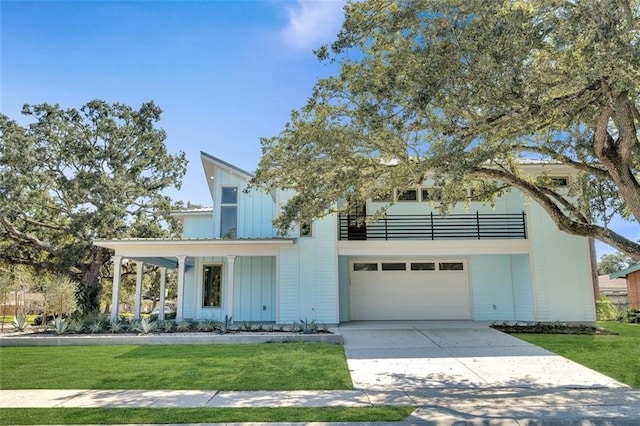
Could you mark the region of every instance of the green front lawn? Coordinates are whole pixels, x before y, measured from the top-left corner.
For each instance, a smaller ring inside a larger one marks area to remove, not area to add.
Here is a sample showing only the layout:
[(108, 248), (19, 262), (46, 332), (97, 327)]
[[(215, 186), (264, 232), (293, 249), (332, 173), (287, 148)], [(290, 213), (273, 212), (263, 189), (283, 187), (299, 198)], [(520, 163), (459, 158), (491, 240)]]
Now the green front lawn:
[(321, 408), (302, 408), (288, 407), (284, 408), (137, 408), (104, 409), (100, 408), (83, 409), (79, 408), (31, 409), (4, 409), (0, 411), (0, 425), (55, 424), (120, 424), (215, 423), (297, 422), (380, 422), (403, 421), (416, 407), (384, 407), (350, 408), (325, 407)]
[(534, 344), (593, 369), (635, 388), (640, 388), (640, 324), (631, 324), (612, 322), (598, 322), (599, 326), (619, 333), (619, 335), (563, 335), (541, 334), (516, 334), (515, 336), (521, 339)]
[(352, 389), (352, 383), (342, 347), (338, 345), (315, 343), (267, 343), (263, 344), (86, 346), (64, 347), (0, 347), (0, 389), (151, 389), (186, 390), (331, 390)]

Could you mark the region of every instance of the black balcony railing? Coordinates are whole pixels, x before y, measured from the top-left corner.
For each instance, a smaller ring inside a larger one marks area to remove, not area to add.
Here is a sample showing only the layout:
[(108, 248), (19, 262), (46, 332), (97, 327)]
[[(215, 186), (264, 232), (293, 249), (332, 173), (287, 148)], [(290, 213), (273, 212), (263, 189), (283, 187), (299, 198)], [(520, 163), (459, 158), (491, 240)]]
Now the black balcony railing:
[(450, 240), (491, 239), (527, 239), (526, 214), (481, 214), (477, 212), (473, 214), (458, 214), (440, 215), (431, 213), (426, 215), (390, 215), (381, 217), (376, 220), (371, 216), (339, 214), (339, 240), (392, 240), (396, 239), (411, 240)]

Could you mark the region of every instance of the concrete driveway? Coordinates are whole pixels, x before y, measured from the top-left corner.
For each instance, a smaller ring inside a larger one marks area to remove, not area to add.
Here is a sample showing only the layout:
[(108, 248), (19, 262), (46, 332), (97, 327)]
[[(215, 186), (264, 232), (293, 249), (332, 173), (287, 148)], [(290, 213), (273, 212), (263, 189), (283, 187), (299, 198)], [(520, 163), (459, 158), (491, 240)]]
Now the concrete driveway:
[(344, 339), (345, 352), (355, 388), (369, 390), (400, 390), (407, 391), (440, 388), (456, 389), (473, 388), (626, 388), (627, 386), (610, 378), (536, 346), (490, 328), (488, 323), (468, 321), (421, 321), (415, 322), (399, 321), (379, 322), (353, 322), (340, 325), (339, 329)]

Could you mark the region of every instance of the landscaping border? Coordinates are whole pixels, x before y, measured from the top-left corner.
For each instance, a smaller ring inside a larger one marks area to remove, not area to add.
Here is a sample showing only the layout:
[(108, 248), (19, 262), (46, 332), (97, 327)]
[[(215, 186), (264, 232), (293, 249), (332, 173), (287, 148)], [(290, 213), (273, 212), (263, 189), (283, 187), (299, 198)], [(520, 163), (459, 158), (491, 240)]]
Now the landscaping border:
[(19, 346), (29, 347), (46, 346), (72, 346), (127, 345), (158, 345), (181, 344), (224, 344), (245, 343), (250, 344), (263, 343), (314, 342), (337, 344), (343, 345), (343, 336), (337, 333), (303, 334), (270, 332), (258, 333), (235, 333), (223, 334), (190, 332), (186, 333), (146, 334), (144, 335), (130, 334), (67, 335), (36, 335), (0, 336), (0, 347)]

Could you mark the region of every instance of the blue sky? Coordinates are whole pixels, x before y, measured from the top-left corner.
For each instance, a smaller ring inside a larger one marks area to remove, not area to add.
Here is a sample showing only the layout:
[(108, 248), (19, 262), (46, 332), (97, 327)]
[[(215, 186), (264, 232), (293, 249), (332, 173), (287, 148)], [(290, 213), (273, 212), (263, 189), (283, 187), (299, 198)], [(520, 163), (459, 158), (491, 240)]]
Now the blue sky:
[(21, 122), (20, 111), (24, 103), (58, 103), (64, 107), (78, 107), (93, 99), (124, 103), (136, 107), (151, 99), (164, 110), (160, 125), (169, 134), (166, 143), (170, 152), (185, 151), (190, 164), (182, 189), (171, 197), (206, 205), (211, 204), (199, 157), (201, 149), (249, 171), (255, 170), (261, 154), (259, 138), (276, 135), (283, 129), (291, 110), (302, 106), (310, 94), (316, 80), (333, 72), (335, 68), (318, 62), (312, 51), (325, 43), (332, 41), (342, 22), (344, 2), (339, 0), (309, 1), (264, 0), (260, 1), (204, 1), (182, 2), (156, 1), (70, 1), (4, 1), (0, 4), (2, 56), (0, 83), (2, 113)]
[[(21, 122), (20, 111), (24, 103), (58, 103), (64, 107), (78, 107), (93, 99), (124, 103), (136, 107), (151, 99), (164, 110), (160, 125), (168, 133), (166, 144), (171, 152), (185, 151), (190, 164), (181, 191), (169, 193), (173, 198), (205, 205), (212, 205), (198, 156), (202, 150), (249, 171), (255, 170), (261, 154), (259, 138), (276, 135), (282, 130), (291, 110), (302, 106), (310, 94), (316, 79), (336, 72), (337, 67), (317, 62), (312, 50), (333, 40), (342, 22), (343, 0), (163, 1), (17, 1), (0, 0), (0, 111)], [(637, 222), (616, 223), (615, 229), (634, 239), (640, 239), (640, 232)], [(615, 251), (598, 242), (598, 255)]]

